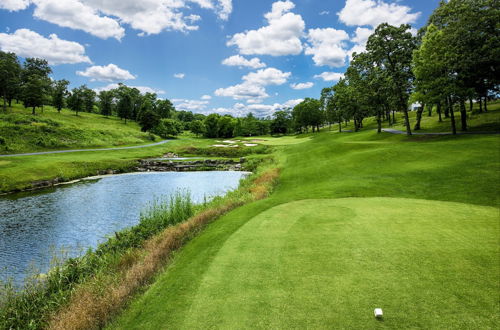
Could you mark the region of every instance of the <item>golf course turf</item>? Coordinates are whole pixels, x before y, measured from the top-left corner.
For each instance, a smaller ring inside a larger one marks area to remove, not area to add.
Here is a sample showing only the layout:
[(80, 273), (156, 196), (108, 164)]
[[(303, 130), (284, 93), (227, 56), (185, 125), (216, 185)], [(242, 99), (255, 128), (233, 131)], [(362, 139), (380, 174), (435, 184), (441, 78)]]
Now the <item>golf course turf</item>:
[[(118, 329), (285, 328), (496, 328), (499, 323), (499, 247), (498, 170), (500, 163), (499, 136), (471, 136), (405, 137), (367, 130), (356, 133), (321, 132), (299, 144), (286, 140), (275, 154), (282, 167), (279, 185), (269, 198), (240, 207), (217, 220), (176, 254), (168, 268), (145, 293), (137, 297), (109, 327)], [(384, 319), (376, 320), (373, 316), (373, 308), (384, 309)], [(277, 138), (272, 144), (279, 145)]]

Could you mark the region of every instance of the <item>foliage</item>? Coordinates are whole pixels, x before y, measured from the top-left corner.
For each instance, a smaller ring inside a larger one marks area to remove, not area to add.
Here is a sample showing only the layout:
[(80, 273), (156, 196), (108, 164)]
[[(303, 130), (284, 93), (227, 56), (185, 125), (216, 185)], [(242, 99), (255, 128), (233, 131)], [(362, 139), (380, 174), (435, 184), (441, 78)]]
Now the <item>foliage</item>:
[(160, 120), (158, 124), (152, 131), (153, 133), (158, 135), (164, 138), (173, 137), (179, 135), (182, 131), (182, 123), (176, 120), (167, 118), (165, 118)]

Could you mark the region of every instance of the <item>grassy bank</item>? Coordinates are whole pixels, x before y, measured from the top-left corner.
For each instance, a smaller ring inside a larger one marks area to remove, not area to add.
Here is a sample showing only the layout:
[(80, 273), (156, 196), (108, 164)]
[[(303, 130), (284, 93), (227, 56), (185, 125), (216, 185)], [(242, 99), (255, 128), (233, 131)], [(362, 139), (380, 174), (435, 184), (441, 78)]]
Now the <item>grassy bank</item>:
[[(375, 132), (368, 122), (363, 132), (355, 133), (322, 132), (299, 144), (287, 137), (277, 156), (284, 165), (279, 184), (270, 198), (243, 206), (227, 214), (211, 225), (177, 254), (168, 268), (145, 293), (133, 301), (109, 327), (115, 329), (155, 329), (165, 327), (175, 329), (226, 328), (495, 328), (499, 326), (498, 233), (500, 144), (499, 136), (409, 137)], [(373, 311), (377, 306), (384, 309), (384, 321), (374, 320)], [(277, 146), (280, 140), (268, 138)]]
[(0, 112), (0, 154), (8, 154), (40, 151), (119, 146), (146, 144), (161, 138), (142, 132), (136, 122), (125, 122), (115, 117), (107, 117), (97, 114), (80, 112), (78, 116), (70, 110), (64, 109), (59, 113), (52, 106), (45, 106), (43, 113), (39, 111), (34, 117), (30, 109), (26, 109), (20, 104), (14, 104), (6, 113)]

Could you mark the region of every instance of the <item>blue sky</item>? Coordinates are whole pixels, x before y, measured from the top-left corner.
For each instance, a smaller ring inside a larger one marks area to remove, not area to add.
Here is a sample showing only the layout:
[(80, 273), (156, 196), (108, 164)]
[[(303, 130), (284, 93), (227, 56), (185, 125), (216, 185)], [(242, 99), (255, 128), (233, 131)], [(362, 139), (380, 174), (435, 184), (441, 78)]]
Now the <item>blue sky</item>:
[(22, 57), (44, 57), (52, 64), (54, 79), (69, 79), (72, 88), (84, 84), (97, 90), (113, 88), (119, 81), (144, 91), (156, 91), (159, 97), (173, 100), (178, 109), (204, 113), (215, 112), (241, 116), (251, 112), (260, 116), (268, 115), (280, 108), (297, 104), (304, 97), (318, 97), (322, 88), (334, 84), (345, 70), (353, 51), (362, 51), (367, 38), (375, 26), (384, 21), (393, 24), (409, 23), (418, 30), (438, 4), (439, 0), (290, 0), (280, 1), (258, 0), (0, 0), (0, 50), (13, 51)]

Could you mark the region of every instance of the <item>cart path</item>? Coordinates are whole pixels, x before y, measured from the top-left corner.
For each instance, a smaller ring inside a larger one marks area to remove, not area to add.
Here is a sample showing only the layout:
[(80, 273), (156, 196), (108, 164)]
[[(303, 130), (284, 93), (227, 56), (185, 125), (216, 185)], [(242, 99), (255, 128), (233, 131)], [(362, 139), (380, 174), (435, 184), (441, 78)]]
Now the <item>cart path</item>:
[[(452, 132), (426, 132), (428, 133), (414, 132), (412, 130), (412, 135), (430, 135), (428, 136), (437, 135), (453, 135)], [(471, 132), (457, 132), (456, 135), (477, 134), (500, 134), (500, 132), (492, 131), (473, 131)], [(406, 131), (396, 130), (398, 129), (386, 128), (382, 128), (382, 131), (385, 132), (393, 134), (401, 134), (406, 135)]]
[(169, 140), (165, 140), (151, 144), (135, 146), (123, 147), (104, 148), (88, 149), (61, 150), (50, 151), (40, 152), (27, 153), (13, 154), (8, 154), (0, 155), (0, 157), (15, 157), (22, 156), (43, 155), (48, 154), (69, 153), (74, 152), (97, 151), (103, 151), (118, 150), (133, 149), (150, 147), (160, 145), (169, 142)]

